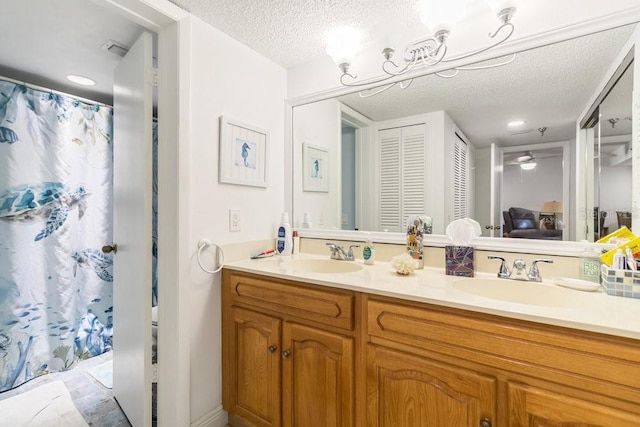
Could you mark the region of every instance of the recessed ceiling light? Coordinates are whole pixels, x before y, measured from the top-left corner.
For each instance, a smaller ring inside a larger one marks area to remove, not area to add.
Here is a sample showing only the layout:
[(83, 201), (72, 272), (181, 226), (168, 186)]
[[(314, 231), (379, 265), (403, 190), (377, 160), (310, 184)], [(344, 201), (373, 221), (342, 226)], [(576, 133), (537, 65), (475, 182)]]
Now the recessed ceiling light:
[(78, 84), (86, 86), (91, 86), (95, 85), (95, 81), (89, 78), (83, 76), (75, 75), (67, 75), (67, 79), (72, 82)]
[(525, 121), (521, 120), (516, 120), (509, 123), (508, 122), (508, 127), (517, 127), (522, 125), (525, 124)]

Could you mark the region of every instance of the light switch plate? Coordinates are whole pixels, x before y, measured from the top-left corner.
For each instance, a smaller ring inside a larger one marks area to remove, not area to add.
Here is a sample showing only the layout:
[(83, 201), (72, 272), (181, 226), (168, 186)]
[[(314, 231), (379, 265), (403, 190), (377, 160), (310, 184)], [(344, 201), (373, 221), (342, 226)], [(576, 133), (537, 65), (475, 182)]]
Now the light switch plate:
[(229, 231), (234, 232), (241, 231), (241, 211), (236, 209), (231, 209), (229, 212)]

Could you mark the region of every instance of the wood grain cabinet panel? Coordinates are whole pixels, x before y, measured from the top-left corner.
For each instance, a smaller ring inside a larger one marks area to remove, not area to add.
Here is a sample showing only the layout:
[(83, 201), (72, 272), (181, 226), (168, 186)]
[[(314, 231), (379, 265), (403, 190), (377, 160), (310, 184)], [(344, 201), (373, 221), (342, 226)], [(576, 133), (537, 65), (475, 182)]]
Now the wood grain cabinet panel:
[(640, 416), (627, 413), (605, 406), (578, 399), (558, 393), (533, 387), (528, 385), (509, 383), (508, 388), (509, 410), (509, 426), (514, 427), (635, 427), (640, 426)]
[(369, 345), (367, 351), (368, 358), (367, 369), (368, 427), (418, 427), (427, 426), (450, 427), (477, 427), (483, 419), (490, 423), (495, 417), (496, 387), (496, 379), (450, 365), (448, 366), (425, 358), (412, 356), (381, 347)]
[(283, 360), (283, 426), (350, 427), (354, 425), (354, 374), (353, 339), (348, 337), (314, 328), (286, 322), (283, 329), (283, 350), (287, 356)]
[(231, 307), (233, 323), (232, 323), (228, 342), (230, 346), (228, 350), (230, 359), (229, 380), (232, 390), (228, 397), (228, 409), (259, 426), (281, 426), (281, 410), (280, 355), (279, 348), (281, 337), (281, 323), (279, 319), (249, 310), (236, 307)]
[(316, 323), (339, 327), (349, 330), (353, 329), (353, 319), (354, 293), (340, 290), (320, 290), (314, 287), (293, 285), (275, 280), (269, 280), (241, 274), (229, 273), (226, 276), (230, 286), (229, 291), (236, 302), (274, 310), (279, 313), (286, 314), (312, 320)]

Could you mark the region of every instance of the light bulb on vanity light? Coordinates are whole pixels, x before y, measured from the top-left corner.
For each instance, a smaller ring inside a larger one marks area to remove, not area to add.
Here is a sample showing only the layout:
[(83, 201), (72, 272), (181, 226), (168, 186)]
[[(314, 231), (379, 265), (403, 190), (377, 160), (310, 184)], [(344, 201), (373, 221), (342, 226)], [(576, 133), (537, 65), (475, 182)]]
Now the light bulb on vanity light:
[(327, 33), (325, 37), (326, 52), (344, 73), (348, 72), (348, 68), (352, 63), (359, 48), (361, 40), (361, 35), (359, 31), (351, 27), (342, 27), (331, 30)]
[(422, 22), (436, 37), (441, 36), (447, 37), (458, 22), (462, 18), (467, 0), (451, 0), (445, 1), (423, 0), (418, 3), (419, 16)]

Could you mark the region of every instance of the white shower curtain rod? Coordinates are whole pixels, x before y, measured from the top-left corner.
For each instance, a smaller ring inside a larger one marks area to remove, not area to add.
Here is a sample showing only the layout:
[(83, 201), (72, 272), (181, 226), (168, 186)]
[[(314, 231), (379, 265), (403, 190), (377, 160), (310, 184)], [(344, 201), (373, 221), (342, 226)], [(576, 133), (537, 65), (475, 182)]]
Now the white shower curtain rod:
[(75, 95), (66, 93), (61, 91), (55, 90), (32, 84), (22, 81), (2, 76), (0, 76), (0, 80), (3, 80), (8, 82), (17, 84), (25, 86), (29, 88), (45, 92), (51, 93), (76, 99), (84, 103), (112, 108), (112, 106), (107, 104), (85, 98)]

